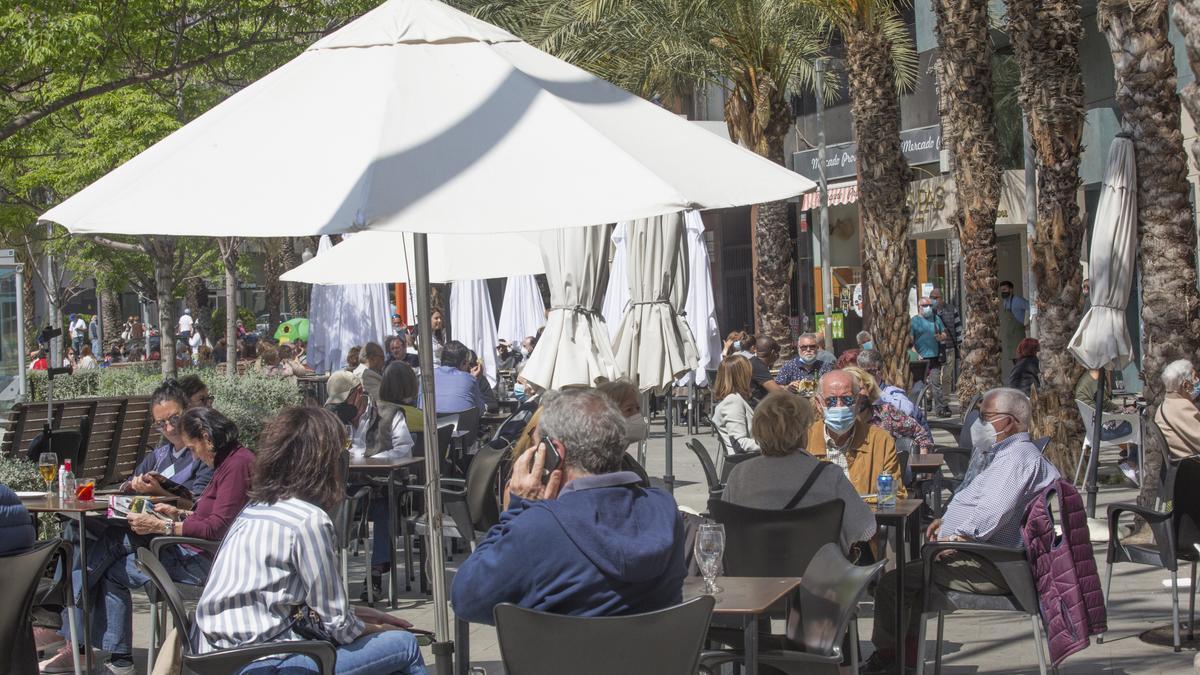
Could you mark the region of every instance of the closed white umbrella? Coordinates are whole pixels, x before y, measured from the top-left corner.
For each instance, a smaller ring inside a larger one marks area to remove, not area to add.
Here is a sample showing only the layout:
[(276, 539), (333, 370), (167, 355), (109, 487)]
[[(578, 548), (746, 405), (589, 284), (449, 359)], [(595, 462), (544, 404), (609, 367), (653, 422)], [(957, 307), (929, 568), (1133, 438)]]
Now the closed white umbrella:
[[(537, 284), (535, 277), (531, 274), (508, 277), (506, 285), (497, 332), (498, 338), (507, 340), (515, 349), (525, 337), (534, 336), (538, 328), (546, 324), (546, 310), (541, 291)], [(538, 269), (542, 267), (540, 253), (538, 257)]]
[(698, 387), (709, 385), (708, 371), (717, 369), (720, 362), (722, 346), (717, 319), (709, 255), (704, 236), (705, 228), (699, 212), (688, 211), (684, 213), (686, 231), (688, 258), (688, 292), (685, 307), (685, 317), (697, 350), (698, 364), (696, 370), (680, 379), (679, 384), (684, 385), (694, 382)]
[(602, 306), (602, 314), (608, 327), (610, 336), (615, 340), (622, 319), (628, 307), (630, 295), (627, 268), (627, 253), (625, 243), (628, 226), (627, 222), (616, 223), (611, 235), (614, 253), (610, 267), (609, 278)]
[(485, 279), (455, 281), (451, 286), (450, 315), (451, 337), (474, 351), (483, 363), (483, 371), (492, 387), (497, 385), (497, 367), (495, 349), (497, 343), (496, 328), (490, 293)]
[[(1126, 312), (1136, 264), (1137, 236), (1136, 170), (1135, 149), (1132, 140), (1122, 134), (1112, 142), (1094, 225), (1089, 256), (1089, 293), (1090, 305), (1069, 345), (1070, 351), (1081, 364), (1090, 369), (1124, 368), (1131, 361), (1133, 349), (1126, 321)], [(1086, 481), (1088, 515), (1094, 517), (1098, 490), (1096, 481), (1105, 383), (1103, 373), (1096, 390), (1095, 413)]]
[[(323, 250), (310, 260), (282, 274), (281, 280), (316, 284), (392, 283), (410, 282), (415, 276), (413, 234), (398, 232), (364, 232), (349, 238), (328, 250)], [(544, 271), (536, 233), (494, 233), (465, 235), (429, 235), (430, 282), (445, 283), (459, 280), (504, 277), (516, 273), (538, 274)]]
[[(309, 315), (310, 328), (308, 350), (308, 365), (320, 373), (330, 373), (344, 366), (346, 355), (351, 347), (360, 346), (369, 341), (381, 342), (390, 329), (389, 300), (387, 287), (383, 284), (350, 284), (338, 286), (313, 286)], [(318, 257), (334, 249), (328, 236), (322, 236), (318, 248)]]
[(541, 247), (551, 298), (551, 305), (543, 334), (521, 374), (529, 382), (546, 389), (556, 389), (571, 385), (592, 385), (597, 377), (615, 379), (617, 372), (610, 339), (599, 312), (601, 295), (606, 285), (608, 270), (608, 226), (594, 226), (586, 228), (574, 228), (545, 233), (541, 236)]
[[(42, 215), (74, 232), (211, 236), (301, 236), (375, 230), (435, 233), (542, 231), (648, 217), (687, 209), (738, 206), (790, 198), (814, 188), (812, 181), (726, 141), (649, 102), (528, 45), (504, 31), (433, 0), (388, 0)], [(417, 311), (422, 332), (428, 335), (428, 260), (425, 236), (414, 237)], [(441, 551), (442, 516), (437, 462), (427, 465), (430, 550)], [(449, 632), (444, 575), (434, 573), (435, 629), (440, 637)], [(432, 356), (426, 340), (421, 341), (422, 391), (433, 393)], [(423, 397), (428, 429), (435, 426), (434, 396)], [(438, 456), (433, 434), (426, 435), (426, 457)], [(603, 282), (587, 294), (597, 310)]]
[[(686, 281), (687, 256), (682, 215), (675, 213), (651, 219), (641, 219), (629, 223), (626, 241), (630, 301), (630, 306), (623, 318), (614, 343), (617, 367), (643, 391), (661, 388), (671, 384), (684, 373), (695, 368), (698, 360), (690, 329), (680, 315), (687, 294)], [(676, 284), (677, 277), (683, 284)]]

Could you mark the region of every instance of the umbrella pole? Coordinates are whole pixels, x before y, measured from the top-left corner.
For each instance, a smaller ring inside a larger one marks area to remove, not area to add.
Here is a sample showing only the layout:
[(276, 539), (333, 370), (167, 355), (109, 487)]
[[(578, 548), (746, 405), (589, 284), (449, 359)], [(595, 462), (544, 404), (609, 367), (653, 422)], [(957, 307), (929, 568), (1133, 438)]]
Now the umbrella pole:
[(1086, 480), (1086, 509), (1089, 518), (1095, 518), (1097, 496), (1098, 490), (1097, 482), (1098, 462), (1100, 447), (1104, 397), (1106, 381), (1106, 374), (1104, 369), (1100, 369), (1100, 375), (1096, 391), (1093, 427), (1093, 434), (1088, 461)]
[(429, 558), (435, 614), (435, 633), (441, 642), (433, 644), (436, 658), (436, 672), (449, 675), (453, 668), (453, 641), (449, 640), (449, 625), (443, 541), (443, 517), (440, 487), (440, 460), (435, 403), (433, 354), (429, 301), (429, 265), (426, 233), (415, 233), (414, 237), (416, 297), (420, 340), (418, 344), (424, 427), (423, 434), (427, 480), (425, 488), (428, 520), (429, 544), (425, 553)]
[(673, 462), (673, 387), (669, 384), (665, 391), (665, 427), (664, 431), (665, 435), (665, 474), (663, 478), (666, 487), (669, 493), (673, 494), (674, 487)]

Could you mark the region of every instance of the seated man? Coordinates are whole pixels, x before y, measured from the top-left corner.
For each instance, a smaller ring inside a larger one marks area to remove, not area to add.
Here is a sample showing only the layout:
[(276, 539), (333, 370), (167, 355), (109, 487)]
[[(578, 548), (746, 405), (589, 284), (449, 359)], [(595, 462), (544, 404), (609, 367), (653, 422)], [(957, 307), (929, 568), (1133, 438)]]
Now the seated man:
[[(652, 611), (680, 603), (685, 569), (683, 524), (672, 496), (659, 489), (639, 487), (637, 474), (620, 470), (626, 442), (625, 422), (619, 410), (606, 396), (589, 388), (546, 393), (534, 445), (517, 459), (507, 488), (511, 502), (501, 518), (459, 569), (453, 580), (452, 599), (455, 615), (475, 623), (493, 624), (493, 608), (504, 601), (540, 611), (579, 616), (614, 616)], [(548, 451), (564, 457), (562, 465), (542, 479)]]
[(763, 336), (756, 339), (753, 346), (754, 353), (749, 359), (752, 371), (751, 380), (751, 394), (752, 402), (756, 403), (766, 397), (768, 393), (785, 389), (772, 376), (770, 370), (778, 358), (780, 350), (778, 345), (774, 339), (768, 336)]
[(797, 341), (797, 356), (782, 367), (779, 374), (775, 379), (776, 383), (796, 393), (811, 395), (818, 380), (832, 369), (832, 365), (837, 359), (831, 356), (828, 361), (820, 358), (822, 337), (815, 333), (804, 333)]
[(887, 433), (857, 414), (860, 409), (860, 395), (852, 376), (844, 370), (834, 370), (824, 375), (818, 384), (817, 409), (823, 417), (809, 427), (807, 448), (810, 454), (820, 459), (832, 462), (843, 470), (860, 495), (874, 494), (876, 490), (876, 479), (883, 471), (893, 476), (897, 496), (902, 497), (906, 494), (893, 438)]
[(477, 408), (482, 414), (486, 408), (486, 403), (477, 378), (482, 377), (482, 366), (471, 369), (471, 351), (460, 342), (451, 340), (442, 348), (441, 365), (434, 368), (435, 405), (438, 413), (455, 413)]
[(903, 388), (888, 383), (884, 377), (884, 361), (881, 353), (872, 349), (865, 349), (856, 357), (857, 365), (864, 370), (874, 378), (880, 390), (880, 395), (878, 400), (871, 403), (885, 403), (895, 408), (906, 415), (915, 418), (928, 433), (930, 429), (923, 410), (917, 407), (907, 395)]
[[(1020, 523), (1028, 504), (1060, 475), (1031, 440), (1028, 432), (1031, 415), (1029, 398), (1016, 389), (992, 389), (984, 395), (974, 436), (982, 440), (976, 446), (984, 455), (980, 473), (960, 486), (942, 518), (931, 523), (926, 534), (931, 541), (966, 541), (1013, 547), (1022, 546)], [(1003, 595), (1009, 590), (998, 570), (976, 556), (967, 552), (947, 551), (938, 556), (932, 569), (932, 582), (943, 588), (981, 594)], [(877, 589), (873, 641), (878, 650), (862, 668), (862, 673), (891, 672), (894, 668), (897, 634), (895, 623), (896, 575), (894, 570), (883, 577)], [(921, 605), (922, 561), (913, 561), (904, 568), (909, 648), (905, 651), (912, 659), (908, 665), (915, 664), (915, 635), (923, 609)]]
[(1155, 414), (1154, 420), (1162, 432), (1172, 459), (1179, 460), (1200, 454), (1200, 410), (1193, 401), (1192, 396), (1197, 386), (1197, 375), (1192, 363), (1184, 358), (1169, 363), (1163, 370), (1162, 375), (1165, 397)]

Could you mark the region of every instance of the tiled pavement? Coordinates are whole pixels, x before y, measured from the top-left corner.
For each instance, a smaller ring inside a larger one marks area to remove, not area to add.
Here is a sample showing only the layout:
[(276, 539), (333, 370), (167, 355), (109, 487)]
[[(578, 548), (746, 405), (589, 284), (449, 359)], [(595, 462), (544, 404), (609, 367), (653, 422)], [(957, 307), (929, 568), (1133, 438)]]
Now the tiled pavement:
[[(1170, 625), (1170, 591), (1161, 582), (1169, 576), (1162, 571), (1132, 565), (1118, 566), (1114, 573), (1107, 640), (1067, 659), (1059, 671), (1067, 673), (1191, 673), (1195, 651), (1186, 647), (1180, 655), (1169, 648), (1148, 644), (1138, 637), (1150, 628)], [(1028, 620), (1012, 613), (966, 613), (946, 616), (944, 670), (948, 674), (981, 673), (1037, 673), (1037, 661)], [(677, 481), (676, 497), (680, 504), (702, 511), (707, 495), (699, 462), (684, 445), (688, 438), (677, 425), (674, 441), (674, 471)], [(472, 665), (483, 668), (488, 674), (503, 673), (494, 628), (475, 624), (470, 634)], [(421, 627), (433, 629), (434, 621), (432, 603), (414, 593), (402, 599), (398, 613)], [(135, 593), (137, 605), (134, 623), (139, 673), (144, 669), (148, 619), (144, 596)], [(652, 438), (648, 445), (647, 469), (652, 476), (662, 476), (664, 467), (664, 443), (661, 422), (652, 426)], [(1134, 491), (1130, 487), (1103, 487), (1100, 496), (1100, 504), (1133, 499)], [(354, 597), (362, 589), (362, 557), (352, 562), (351, 587)], [(870, 607), (865, 605), (859, 628), (865, 640), (870, 634)], [(1103, 576), (1104, 545), (1096, 544), (1097, 564)], [(697, 437), (711, 450), (716, 443), (706, 432)], [(1181, 612), (1186, 621), (1187, 602), (1185, 593), (1181, 599)], [(426, 660), (433, 659), (426, 648)]]

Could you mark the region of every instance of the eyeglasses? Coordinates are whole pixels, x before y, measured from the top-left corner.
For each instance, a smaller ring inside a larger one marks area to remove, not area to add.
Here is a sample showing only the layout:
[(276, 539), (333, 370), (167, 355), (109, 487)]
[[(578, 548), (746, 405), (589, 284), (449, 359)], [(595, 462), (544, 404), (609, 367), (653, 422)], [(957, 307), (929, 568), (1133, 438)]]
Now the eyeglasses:
[(818, 345), (814, 344), (799, 344), (797, 350), (803, 352), (814, 352), (818, 351)]
[(841, 396), (829, 396), (824, 398), (825, 406), (829, 408), (842, 407), (849, 407), (853, 405), (856, 399), (855, 395), (845, 395)]
[(985, 421), (990, 421), (1002, 417), (1009, 417), (1015, 419), (1013, 415), (1009, 413), (1000, 411), (994, 411), (982, 412), (981, 410), (980, 418)]
[(169, 425), (172, 429), (178, 428), (181, 416), (179, 414), (175, 414), (162, 421), (157, 421), (151, 426), (154, 430), (160, 433), (164, 432), (166, 427)]

